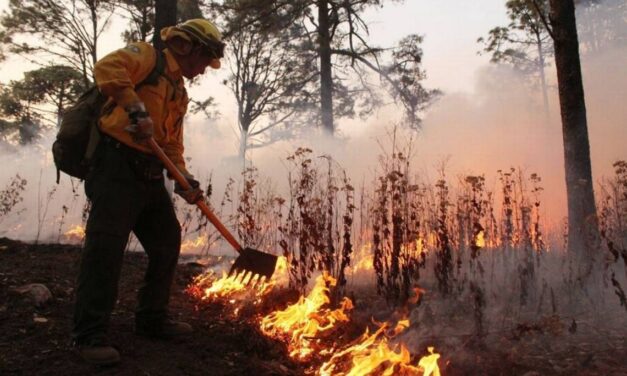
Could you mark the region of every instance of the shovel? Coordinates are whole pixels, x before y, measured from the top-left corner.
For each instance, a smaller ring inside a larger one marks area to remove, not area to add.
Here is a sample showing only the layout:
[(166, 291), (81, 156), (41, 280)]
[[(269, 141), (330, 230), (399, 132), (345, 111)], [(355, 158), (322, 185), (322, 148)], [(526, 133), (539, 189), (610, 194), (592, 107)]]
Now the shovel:
[[(254, 249), (250, 248), (243, 248), (228, 230), (220, 221), (206, 204), (204, 200), (199, 200), (196, 204), (201, 211), (220, 233), (239, 254), (228, 275), (237, 275), (243, 272), (245, 273), (242, 280), (246, 283), (254, 280), (255, 276), (258, 276), (255, 283), (259, 281), (265, 276), (268, 281), (274, 272), (278, 260), (277, 256)], [(167, 170), (174, 178), (183, 189), (188, 190), (192, 188), (188, 181), (163, 151), (152, 137), (148, 141), (148, 145), (157, 156), (164, 164)]]

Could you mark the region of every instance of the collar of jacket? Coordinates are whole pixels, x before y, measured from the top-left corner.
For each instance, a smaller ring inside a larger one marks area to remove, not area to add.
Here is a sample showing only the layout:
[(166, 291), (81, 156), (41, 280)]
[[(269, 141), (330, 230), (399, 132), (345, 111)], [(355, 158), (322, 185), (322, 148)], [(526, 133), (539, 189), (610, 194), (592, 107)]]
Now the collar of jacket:
[(178, 63), (172, 54), (168, 49), (164, 49), (163, 51), (166, 58), (167, 66), (167, 70), (169, 74), (170, 74), (172, 79), (177, 80), (181, 79), (182, 75), (179, 64)]

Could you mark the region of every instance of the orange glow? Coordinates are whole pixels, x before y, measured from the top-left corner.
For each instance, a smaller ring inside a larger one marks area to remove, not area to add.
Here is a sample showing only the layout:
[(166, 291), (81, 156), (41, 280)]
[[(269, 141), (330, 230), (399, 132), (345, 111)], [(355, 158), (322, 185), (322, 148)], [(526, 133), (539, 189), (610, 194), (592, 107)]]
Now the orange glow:
[(409, 296), (408, 303), (411, 304), (417, 304), (418, 302), (422, 296), (422, 295), (426, 293), (426, 290), (423, 289), (417, 286), (413, 288), (414, 294), (414, 296), (410, 297)]
[(484, 231), (482, 230), (481, 232), (480, 230), (476, 237), (475, 242), (476, 246), (480, 248), (484, 248), (486, 244), (484, 236)]
[(419, 237), (416, 241), (416, 252), (418, 255), (423, 252), (426, 252), (425, 242), (423, 238), (421, 237)]
[(85, 229), (84, 227), (80, 225), (76, 225), (64, 233), (64, 236), (69, 240), (78, 241), (82, 241), (85, 237)]
[(403, 344), (390, 346), (389, 339), (397, 335), (409, 325), (409, 320), (401, 320), (389, 336), (387, 334), (389, 325), (386, 323), (381, 325), (377, 331), (371, 335), (368, 330), (350, 346), (336, 353), (319, 368), (318, 374), (322, 376), (347, 376), (380, 375), (390, 376), (400, 374), (406, 375), (441, 376), (437, 362), (441, 355), (433, 352), (433, 347), (428, 348), (430, 355), (425, 356), (420, 359), (417, 366), (411, 365), (411, 354)]
[(374, 269), (373, 261), (372, 244), (370, 243), (366, 243), (358, 251), (354, 253), (352, 264), (348, 269), (348, 274), (355, 275), (361, 272), (372, 272)]
[(207, 246), (208, 242), (207, 236), (200, 235), (202, 236), (198, 236), (195, 240), (185, 240), (181, 245), (181, 249), (180, 247), (181, 252), (185, 252), (195, 250), (202, 247)]
[(280, 311), (273, 312), (261, 319), (260, 328), (265, 335), (283, 340), (288, 343), (288, 349), (291, 357), (303, 360), (315, 351), (321, 352), (332, 347), (329, 343), (323, 344), (323, 337), (338, 327), (340, 323), (348, 322), (349, 318), (347, 314), (353, 307), (352, 301), (346, 297), (341, 301), (338, 309), (332, 310), (327, 306), (330, 302), (329, 293), (329, 288), (335, 286), (336, 280), (325, 272), (317, 278), (314, 287), (307, 297), (301, 296), (297, 302)]

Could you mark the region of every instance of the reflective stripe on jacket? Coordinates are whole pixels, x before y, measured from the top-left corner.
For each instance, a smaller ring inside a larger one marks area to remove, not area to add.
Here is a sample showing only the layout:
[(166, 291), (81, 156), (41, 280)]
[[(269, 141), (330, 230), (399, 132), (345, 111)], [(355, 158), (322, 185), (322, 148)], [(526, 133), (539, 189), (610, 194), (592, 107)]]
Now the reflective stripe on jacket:
[[(179, 65), (168, 50), (164, 50), (165, 60), (165, 68), (156, 85), (143, 85), (135, 93), (134, 86), (148, 76), (156, 64), (156, 56), (154, 46), (144, 42), (136, 42), (109, 54), (98, 61), (94, 67), (94, 75), (96, 83), (103, 94), (112, 98), (105, 106), (105, 111), (100, 120), (100, 127), (102, 131), (127, 145), (147, 153), (152, 153), (148, 147), (135, 143), (129, 133), (123, 129), (129, 125), (129, 119), (124, 108), (139, 101), (144, 103), (147, 111), (154, 123), (154, 138), (175, 165), (185, 174), (190, 174), (185, 168), (183, 138), (183, 119), (187, 110), (188, 99)], [(116, 105), (111, 109), (114, 100)]]

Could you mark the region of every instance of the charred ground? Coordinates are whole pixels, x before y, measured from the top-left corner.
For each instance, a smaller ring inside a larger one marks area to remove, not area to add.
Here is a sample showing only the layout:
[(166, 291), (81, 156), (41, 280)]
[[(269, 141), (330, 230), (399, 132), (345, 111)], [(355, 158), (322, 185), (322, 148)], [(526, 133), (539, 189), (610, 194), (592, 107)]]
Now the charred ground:
[[(187, 340), (168, 342), (147, 340), (133, 335), (133, 315), (136, 291), (141, 282), (146, 262), (144, 254), (131, 252), (126, 254), (120, 285), (119, 301), (111, 322), (111, 341), (120, 349), (123, 359), (121, 365), (110, 368), (94, 368), (83, 363), (68, 345), (72, 311), (74, 282), (80, 258), (80, 247), (52, 244), (32, 245), (5, 239), (0, 239), (0, 375), (75, 375), (98, 374), (109, 375), (294, 375), (306, 373), (306, 369), (316, 364), (316, 360), (306, 365), (299, 365), (290, 360), (281, 344), (266, 338), (257, 330), (253, 312), (243, 311), (238, 319), (229, 314), (231, 308), (215, 304), (200, 304), (184, 292), (194, 276), (201, 271), (194, 263), (180, 264), (172, 296), (172, 312), (177, 318), (190, 322), (197, 331)], [(417, 325), (430, 325), (434, 334), (423, 340), (434, 345), (441, 354), (440, 367), (444, 375), (537, 375), (557, 374), (580, 375), (627, 375), (627, 341), (624, 327), (595, 329), (591, 315), (602, 316), (604, 312), (594, 312), (572, 319), (556, 315), (540, 317), (536, 320), (518, 322), (511, 326), (490, 329), (481, 340), (469, 335), (451, 333), (456, 324), (462, 325), (464, 313), (451, 310), (447, 317), (430, 317), (423, 304)], [(337, 336), (355, 338), (369, 321), (371, 313), (386, 310), (374, 296), (357, 291), (354, 297), (356, 308), (353, 323)], [(38, 308), (22, 294), (15, 292), (15, 288), (32, 283), (41, 283), (49, 288), (54, 298), (46, 304)], [(262, 312), (296, 299), (294, 292), (283, 292), (257, 308)]]
[[(196, 330), (190, 338), (178, 341), (153, 341), (133, 335), (133, 314), (137, 289), (141, 282), (147, 259), (142, 253), (126, 253), (119, 288), (119, 300), (111, 321), (110, 340), (120, 350), (123, 360), (119, 366), (108, 368), (94, 368), (86, 364), (71, 350), (69, 336), (72, 315), (74, 282), (80, 261), (80, 247), (64, 245), (30, 245), (3, 239), (0, 242), (0, 374), (33, 375), (84, 375), (88, 374), (119, 375), (223, 375), (300, 374), (298, 367), (289, 361), (280, 346), (265, 339), (249, 323), (223, 319), (220, 306), (199, 307), (183, 291), (198, 270), (194, 265), (182, 265), (178, 270), (171, 302), (171, 311), (177, 318), (191, 323)], [(51, 302), (39, 308), (11, 289), (30, 283), (41, 283), (49, 288), (53, 296)]]

